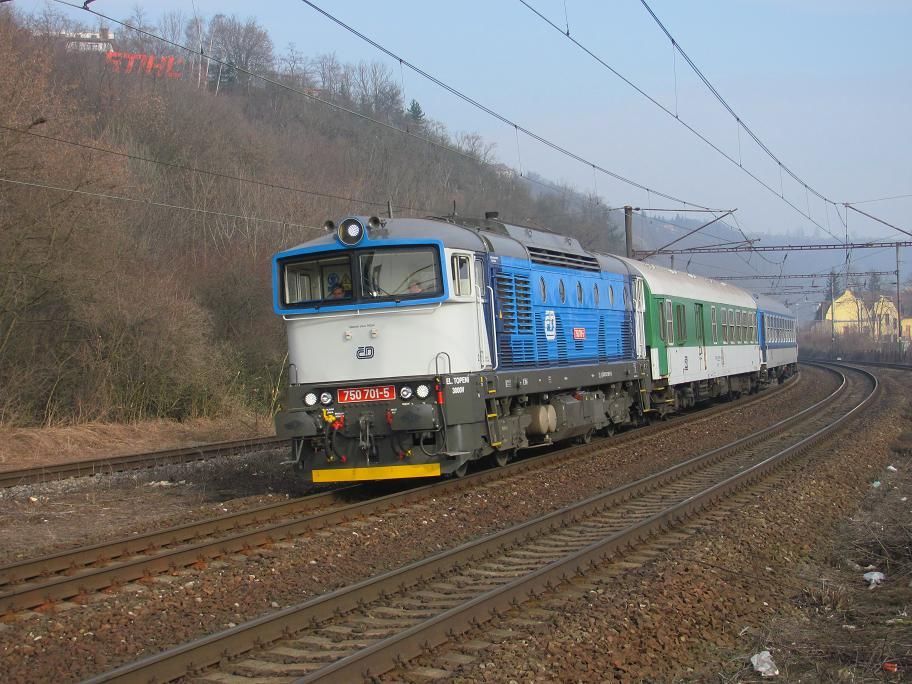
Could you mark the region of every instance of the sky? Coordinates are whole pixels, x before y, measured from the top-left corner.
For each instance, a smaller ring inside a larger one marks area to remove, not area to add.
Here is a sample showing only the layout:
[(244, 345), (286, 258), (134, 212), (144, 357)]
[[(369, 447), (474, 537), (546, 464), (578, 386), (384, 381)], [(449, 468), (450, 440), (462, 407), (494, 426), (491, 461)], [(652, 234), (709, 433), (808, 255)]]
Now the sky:
[[(639, 0), (528, 0), (531, 5), (774, 189), (771, 193), (544, 22), (518, 0), (442, 2), (407, 0), (319, 0), (316, 4), (406, 60), (522, 126), (596, 164), (656, 190), (697, 205), (737, 210), (739, 223), (749, 235), (802, 233), (823, 239), (827, 234), (780, 199), (779, 192), (834, 235), (846, 235), (836, 211), (779, 171), (778, 164), (760, 150), (688, 66)], [(720, 94), (772, 152), (812, 188), (837, 203), (856, 202), (912, 193), (912, 39), (912, 3), (905, 0), (647, 0), (651, 8)], [(148, 16), (175, 9), (253, 17), (271, 33), (277, 54), (293, 43), (308, 56), (334, 51), (343, 62), (383, 61), (403, 86), (406, 101), (417, 99), (428, 116), (444, 123), (451, 132), (476, 132), (495, 144), (498, 161), (600, 195), (608, 204), (672, 209), (684, 206), (620, 182), (549, 149), (469, 105), (391, 59), (298, 0), (252, 3), (233, 0), (139, 2)], [(912, 197), (858, 204), (858, 208), (912, 232)], [(849, 210), (848, 231), (858, 238), (912, 239)], [(91, 8), (117, 18), (127, 18), (137, 3), (95, 0)], [(13, 0), (23, 12), (39, 8), (43, 3)], [(79, 9), (67, 12), (89, 24), (98, 20)]]

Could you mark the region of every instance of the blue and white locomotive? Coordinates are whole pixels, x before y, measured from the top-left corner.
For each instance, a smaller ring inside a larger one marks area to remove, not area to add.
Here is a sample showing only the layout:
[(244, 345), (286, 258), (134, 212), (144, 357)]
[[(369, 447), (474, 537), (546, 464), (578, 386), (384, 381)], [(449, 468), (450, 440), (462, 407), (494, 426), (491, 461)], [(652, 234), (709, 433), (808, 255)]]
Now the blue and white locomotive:
[[(503, 466), (518, 449), (573, 439), (586, 442), (594, 433), (641, 422), (652, 412), (664, 413), (677, 407), (680, 396), (647, 348), (649, 275), (620, 258), (586, 251), (575, 239), (539, 229), (508, 224), (490, 214), (485, 220), (348, 217), (337, 225), (327, 221), (328, 234), (273, 257), (274, 309), (286, 321), (289, 350), (289, 385), (283, 410), (276, 418), (277, 435), (291, 439), (293, 459), (316, 483), (464, 474), (469, 462), (488, 456)], [(754, 343), (753, 365), (737, 372), (765, 379), (759, 344)]]

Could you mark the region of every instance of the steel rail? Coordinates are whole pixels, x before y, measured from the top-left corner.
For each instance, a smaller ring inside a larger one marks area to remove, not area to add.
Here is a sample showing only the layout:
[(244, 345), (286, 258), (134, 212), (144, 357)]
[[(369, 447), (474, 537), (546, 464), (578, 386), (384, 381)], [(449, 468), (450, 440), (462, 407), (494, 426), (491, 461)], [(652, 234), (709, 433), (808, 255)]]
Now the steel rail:
[[(815, 416), (818, 411), (834, 402), (845, 393), (848, 384), (844, 376), (841, 386), (825, 399), (799, 413), (759, 432), (633, 483), (445, 552), (316, 598), (303, 604), (268, 615), (218, 634), (211, 635), (126, 665), (88, 680), (92, 683), (167, 681), (199, 672), (203, 669), (246, 652), (259, 645), (286, 638), (309, 625), (356, 609), (393, 592), (404, 591), (416, 583), (443, 576), (457, 568), (477, 564), (481, 558), (547, 531), (555, 530), (586, 515), (662, 486), (759, 443)], [(424, 628), (407, 629), (387, 643), (375, 644), (320, 670), (312, 679), (326, 677), (326, 681), (352, 681), (368, 672), (373, 675), (389, 669), (401, 658), (409, 658), (437, 639), (445, 639), (452, 629), (461, 629), (448, 619), (438, 616), (424, 623)], [(767, 458), (744, 472), (759, 473), (764, 465), (775, 463), (785, 453), (794, 453), (835, 428), (871, 399), (878, 386), (873, 378), (874, 389), (865, 400), (854, 405), (852, 409), (774, 457)], [(498, 592), (490, 592), (483, 598), (474, 598), (459, 609), (458, 613), (475, 612), (466, 620), (484, 619), (489, 613), (489, 602)], [(682, 504), (697, 505), (746, 475), (742, 473), (710, 488), (708, 494), (689, 498)], [(528, 589), (523, 583), (511, 582), (504, 591), (514, 591), (508, 602), (524, 597)], [(675, 508), (650, 518), (651, 524), (681, 516), (683, 509)], [(527, 576), (533, 584), (543, 575), (551, 581), (557, 571), (549, 566)], [(613, 549), (628, 544), (632, 538), (614, 535), (598, 544), (614, 543)], [(639, 526), (634, 529), (634, 536), (643, 532)], [(582, 550), (591, 554), (590, 546)]]
[[(575, 446), (520, 460), (502, 467), (471, 474), (464, 478), (440, 481), (346, 505), (285, 522), (271, 523), (252, 531), (241, 532), (237, 529), (266, 520), (297, 515), (325, 504), (329, 506), (354, 490), (367, 490), (366, 484), (288, 502), (284, 502), (146, 534), (76, 549), (0, 567), (0, 615), (51, 604), (170, 571), (259, 546), (264, 546), (395, 507), (415, 503), (440, 495), (482, 485), (631, 441), (641, 441), (661, 432), (711, 419), (721, 413), (742, 409), (756, 402), (769, 399), (793, 385), (787, 384), (747, 399), (718, 405), (690, 415), (692, 420), (662, 422), (584, 446)], [(181, 543), (220, 533), (228, 535), (189, 544)]]
[(88, 477), (97, 475), (205, 460), (258, 448), (265, 448), (277, 446), (288, 441), (275, 437), (264, 437), (218, 442), (196, 446), (142, 453), (104, 457), (21, 469), (0, 471), (0, 489), (23, 485), (80, 477)]
[[(159, 466), (200, 461), (261, 447), (267, 448), (289, 442), (288, 440), (276, 437), (262, 437), (220, 442), (202, 445), (142, 453), (112, 456), (12, 470), (0, 470), (0, 489), (71, 478), (86, 477), (155, 467)], [(741, 400), (746, 403), (756, 399)]]

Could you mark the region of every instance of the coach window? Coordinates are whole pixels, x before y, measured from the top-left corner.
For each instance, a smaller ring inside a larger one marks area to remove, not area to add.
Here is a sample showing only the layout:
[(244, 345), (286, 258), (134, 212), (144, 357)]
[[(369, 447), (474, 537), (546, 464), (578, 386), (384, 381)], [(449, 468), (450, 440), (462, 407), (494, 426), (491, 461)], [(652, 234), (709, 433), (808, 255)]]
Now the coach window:
[(675, 304), (675, 312), (676, 344), (683, 344), (686, 340), (687, 333), (686, 328), (686, 310), (684, 304)]
[(666, 334), (665, 339), (668, 345), (674, 343), (673, 313), (673, 305), (671, 300), (665, 300), (665, 318)]
[(583, 288), (579, 280), (576, 285), (577, 303), (581, 305), (583, 302)]
[(472, 294), (471, 288), (470, 269), (470, 259), (468, 255), (457, 255), (452, 256), (452, 274), (454, 286), (454, 294), (463, 296)]
[(715, 306), (711, 306), (711, 325), (712, 341), (714, 344), (718, 342), (717, 323), (717, 311)]
[(562, 304), (566, 302), (566, 293), (564, 281), (561, 279), (559, 283), (559, 293), (560, 301)]

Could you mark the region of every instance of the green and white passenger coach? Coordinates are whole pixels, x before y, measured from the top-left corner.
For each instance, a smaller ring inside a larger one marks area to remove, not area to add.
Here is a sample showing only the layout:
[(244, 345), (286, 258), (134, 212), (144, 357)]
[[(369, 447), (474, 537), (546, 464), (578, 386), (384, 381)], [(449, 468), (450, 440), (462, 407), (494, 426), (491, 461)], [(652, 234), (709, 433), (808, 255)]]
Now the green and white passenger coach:
[[(787, 377), (797, 370), (797, 347), (791, 344), (792, 358), (780, 358), (775, 372), (771, 378), (762, 346), (765, 317), (754, 296), (733, 285), (639, 261), (624, 259), (631, 271), (641, 276), (645, 285), (645, 334), (655, 392), (663, 379), (668, 390), (667, 403), (688, 407), (701, 400), (728, 394), (750, 393), (766, 382)], [(789, 331), (782, 339), (796, 340), (797, 327), (794, 318), (784, 306), (778, 304), (776, 320), (785, 321)], [(653, 408), (661, 413), (661, 405)]]

